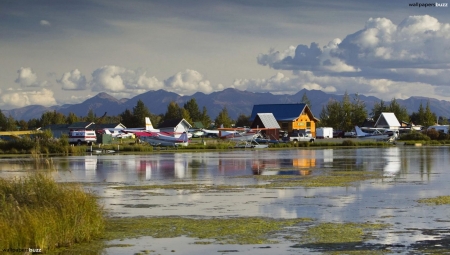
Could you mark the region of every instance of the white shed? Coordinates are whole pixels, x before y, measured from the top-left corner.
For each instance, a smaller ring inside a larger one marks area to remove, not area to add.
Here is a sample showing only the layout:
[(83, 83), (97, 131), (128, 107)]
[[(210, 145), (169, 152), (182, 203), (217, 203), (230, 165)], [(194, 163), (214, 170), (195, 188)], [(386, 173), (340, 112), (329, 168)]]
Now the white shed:
[(397, 130), (401, 127), (401, 125), (396, 117), (394, 113), (390, 112), (383, 112), (381, 114), (376, 122), (374, 127), (377, 128), (384, 128), (388, 129)]

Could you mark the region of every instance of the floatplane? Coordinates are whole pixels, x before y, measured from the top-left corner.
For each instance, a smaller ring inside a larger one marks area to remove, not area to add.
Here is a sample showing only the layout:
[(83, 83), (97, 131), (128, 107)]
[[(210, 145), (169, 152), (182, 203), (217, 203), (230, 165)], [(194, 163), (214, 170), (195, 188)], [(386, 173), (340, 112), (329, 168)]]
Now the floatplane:
[(121, 131), (127, 133), (132, 133), (139, 138), (140, 141), (148, 143), (153, 146), (167, 146), (172, 147), (183, 146), (187, 146), (189, 142), (189, 135), (185, 132), (181, 134), (175, 133), (162, 132), (158, 129), (154, 129), (149, 117), (145, 117), (146, 128), (125, 129)]
[(374, 128), (372, 133), (367, 133), (361, 130), (361, 128), (357, 126), (355, 126), (356, 137), (362, 139), (372, 139), (381, 141), (385, 141), (392, 142), (396, 140), (398, 138), (399, 132), (398, 130), (391, 130)]
[(261, 137), (260, 132), (260, 130), (255, 130), (247, 128), (220, 128), (220, 137), (221, 139), (225, 139), (236, 143), (234, 147), (237, 148), (267, 148), (269, 144), (261, 144), (256, 141), (257, 139)]

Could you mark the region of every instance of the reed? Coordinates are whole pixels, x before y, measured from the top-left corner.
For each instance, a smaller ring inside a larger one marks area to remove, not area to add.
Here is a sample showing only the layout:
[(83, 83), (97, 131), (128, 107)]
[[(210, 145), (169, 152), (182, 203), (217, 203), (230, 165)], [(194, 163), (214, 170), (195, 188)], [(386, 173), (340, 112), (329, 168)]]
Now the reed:
[(62, 185), (57, 183), (50, 177), (42, 173), (38, 173), (26, 177), (9, 180), (0, 178), (0, 247), (11, 248), (23, 247), (40, 248), (44, 252), (60, 247), (67, 247), (76, 243), (87, 242), (102, 236), (104, 229), (103, 208), (97, 204), (96, 197), (91, 193), (86, 193), (80, 185)]

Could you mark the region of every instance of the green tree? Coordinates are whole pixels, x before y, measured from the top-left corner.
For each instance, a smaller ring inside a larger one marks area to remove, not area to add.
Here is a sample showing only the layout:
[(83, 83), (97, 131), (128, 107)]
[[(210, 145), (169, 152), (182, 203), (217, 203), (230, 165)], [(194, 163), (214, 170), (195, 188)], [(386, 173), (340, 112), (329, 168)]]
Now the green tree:
[(410, 117), (411, 122), (412, 122), (417, 125), (422, 125), (424, 124), (425, 116), (425, 111), (423, 107), (422, 102), (420, 105), (417, 113), (415, 112), (412, 113)]
[(145, 127), (145, 117), (150, 117), (151, 115), (150, 111), (148, 109), (145, 105), (142, 100), (138, 100), (137, 104), (136, 105), (133, 109), (133, 113), (132, 114), (134, 119), (135, 125), (135, 126), (140, 127)]
[(193, 123), (193, 122), (190, 116), (189, 111), (183, 108), (181, 108), (181, 117), (185, 119), (186, 121), (192, 125)]
[(355, 95), (352, 103), (349, 96), (346, 92), (341, 102), (334, 100), (329, 101), (327, 105), (323, 107), (321, 112), (319, 116), (320, 119), (319, 126), (324, 127), (332, 127), (337, 130), (349, 131), (354, 129), (354, 126), (359, 125), (367, 118), (367, 112), (365, 108), (365, 104), (361, 99), (360, 101), (359, 95)]
[(18, 121), (17, 120), (16, 124), (19, 128), (19, 130), (28, 130), (28, 123), (26, 121), (22, 120)]
[(42, 127), (41, 123), (39, 119), (34, 118), (32, 119), (31, 119), (27, 122), (28, 126), (29, 129), (32, 130), (36, 129), (40, 127)]
[(9, 131), (16, 131), (17, 129), (16, 120), (10, 115), (7, 119), (6, 126), (6, 130)]
[(380, 103), (375, 103), (374, 107), (372, 111), (372, 115), (374, 120), (377, 121), (382, 112), (390, 112), (394, 113), (399, 122), (403, 121), (408, 122), (410, 121), (410, 117), (407, 112), (406, 107), (402, 106), (400, 106), (395, 98), (393, 98), (390, 103), (389, 105), (386, 105), (382, 99)]
[(220, 113), (218, 115), (215, 120), (215, 123), (216, 127), (220, 127), (222, 126), (225, 128), (230, 128), (232, 125), (232, 121), (228, 114), (227, 108), (225, 106)]
[(77, 116), (72, 112), (70, 112), (67, 117), (66, 122), (67, 124), (71, 124), (75, 123), (79, 121)]
[(237, 126), (235, 127), (239, 127), (250, 126), (251, 125), (250, 118), (251, 116), (243, 114), (240, 114), (237, 119), (235, 125)]
[(204, 106), (202, 111), (201, 118), (200, 120), (205, 128), (209, 128), (211, 124), (212, 121), (207, 112), (207, 108)]
[(305, 91), (302, 97), (301, 102), (302, 103), (303, 103), (307, 105), (308, 105), (309, 108), (312, 109), (312, 106), (310, 101), (306, 94), (306, 93)]
[(182, 117), (181, 114), (181, 110), (179, 106), (175, 101), (171, 101), (168, 106), (167, 109), (167, 111), (164, 116), (164, 120), (178, 119)]
[(134, 122), (135, 119), (133, 114), (132, 113), (129, 109), (127, 109), (119, 115), (120, 117), (120, 122), (125, 126), (129, 128), (133, 128), (140, 127), (136, 125), (138, 124)]
[(187, 110), (189, 112), (189, 116), (190, 116), (193, 122), (200, 121), (201, 121), (202, 114), (199, 109), (198, 105), (195, 99), (196, 98), (192, 98), (185, 104), (184, 104), (183, 108)]
[(86, 117), (86, 121), (89, 122), (95, 122), (97, 117), (96, 116), (93, 109), (89, 109), (88, 113)]
[(429, 104), (429, 102), (428, 100), (425, 110), (424, 117), (424, 121), (423, 125), (427, 127), (430, 126), (434, 125), (436, 123), (437, 119), (436, 115), (432, 112), (431, 111)]
[(5, 115), (3, 114), (1, 110), (0, 111), (0, 130), (2, 131), (6, 131), (7, 123), (7, 119)]

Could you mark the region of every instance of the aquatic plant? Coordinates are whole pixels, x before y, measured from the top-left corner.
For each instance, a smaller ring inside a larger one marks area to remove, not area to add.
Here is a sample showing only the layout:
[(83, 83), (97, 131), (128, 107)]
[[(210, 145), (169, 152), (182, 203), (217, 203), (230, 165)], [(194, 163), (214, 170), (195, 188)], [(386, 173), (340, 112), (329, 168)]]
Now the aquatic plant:
[(301, 222), (312, 221), (308, 218), (288, 219), (280, 220), (268, 218), (250, 217), (224, 218), (197, 219), (177, 217), (154, 217), (150, 218), (140, 217), (112, 218), (108, 219), (106, 227), (106, 238), (111, 239), (130, 238), (144, 236), (151, 236), (155, 238), (170, 238), (184, 236), (202, 239), (214, 239), (216, 243), (223, 244), (251, 244), (276, 243), (276, 241), (270, 239), (271, 235), (285, 227), (292, 226)]
[(45, 174), (39, 173), (22, 178), (9, 180), (0, 178), (0, 247), (30, 247), (39, 248), (45, 251), (54, 249), (58, 247), (70, 246), (75, 243), (86, 242), (99, 237), (103, 234), (104, 226), (103, 212), (102, 207), (98, 205), (95, 196), (91, 193), (86, 193), (80, 185), (66, 185), (59, 184)]
[(437, 196), (439, 197), (429, 198), (419, 199), (418, 202), (421, 203), (432, 205), (446, 205), (450, 204), (450, 196)]

